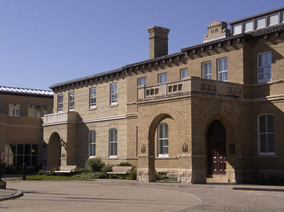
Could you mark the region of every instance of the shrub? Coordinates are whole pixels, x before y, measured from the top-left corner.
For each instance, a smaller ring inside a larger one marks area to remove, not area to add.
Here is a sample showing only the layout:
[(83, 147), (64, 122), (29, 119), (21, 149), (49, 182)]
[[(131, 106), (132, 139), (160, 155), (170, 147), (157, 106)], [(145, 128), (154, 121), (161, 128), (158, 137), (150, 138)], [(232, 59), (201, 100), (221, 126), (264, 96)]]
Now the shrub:
[(122, 163), (118, 164), (118, 166), (131, 166), (133, 165), (128, 162), (120, 162)]
[(92, 172), (100, 172), (103, 166), (104, 168), (105, 164), (102, 160), (101, 158), (94, 158), (92, 159), (88, 159), (85, 165), (87, 169), (91, 171)]
[(129, 174), (127, 174), (126, 179), (129, 180), (136, 180), (137, 178), (137, 170), (135, 166)]
[(108, 172), (111, 172), (112, 170), (113, 165), (109, 164), (105, 165), (103, 168), (102, 166), (101, 172), (105, 174)]
[(90, 170), (86, 168), (76, 168), (75, 173), (75, 175), (78, 175), (83, 173), (90, 172)]

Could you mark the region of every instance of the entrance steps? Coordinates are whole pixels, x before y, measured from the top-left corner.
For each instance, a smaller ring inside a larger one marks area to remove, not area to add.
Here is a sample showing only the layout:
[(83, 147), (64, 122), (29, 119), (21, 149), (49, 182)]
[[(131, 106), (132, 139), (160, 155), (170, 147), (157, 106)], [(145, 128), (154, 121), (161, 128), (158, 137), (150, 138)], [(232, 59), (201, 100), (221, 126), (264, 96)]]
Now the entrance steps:
[(208, 176), (206, 179), (206, 183), (229, 183), (229, 180), (227, 176), (225, 175), (210, 175), (212, 176)]

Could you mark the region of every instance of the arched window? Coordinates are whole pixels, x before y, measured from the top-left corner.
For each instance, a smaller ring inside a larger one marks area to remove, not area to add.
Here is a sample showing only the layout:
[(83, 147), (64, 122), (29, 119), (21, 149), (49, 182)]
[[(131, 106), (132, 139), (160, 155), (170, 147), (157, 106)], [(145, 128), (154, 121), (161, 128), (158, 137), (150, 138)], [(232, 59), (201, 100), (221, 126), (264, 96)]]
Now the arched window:
[(169, 141), (168, 136), (168, 124), (166, 123), (161, 123), (158, 127), (158, 152), (159, 156), (168, 156)]
[(270, 114), (266, 114), (258, 116), (258, 130), (259, 154), (268, 155), (273, 155), (275, 154), (274, 135), (274, 115)]
[(96, 155), (96, 132), (92, 130), (89, 132), (89, 157), (95, 157)]
[(110, 157), (117, 156), (117, 129), (113, 128), (114, 129), (110, 129), (109, 132), (109, 153)]

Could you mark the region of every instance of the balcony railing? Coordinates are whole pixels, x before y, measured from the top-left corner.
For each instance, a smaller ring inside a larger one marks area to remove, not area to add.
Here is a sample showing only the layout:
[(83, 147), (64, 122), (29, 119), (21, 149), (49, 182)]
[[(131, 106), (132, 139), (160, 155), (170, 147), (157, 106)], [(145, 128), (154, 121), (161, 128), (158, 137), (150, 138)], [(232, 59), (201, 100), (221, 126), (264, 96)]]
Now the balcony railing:
[(59, 124), (72, 123), (76, 123), (78, 118), (78, 116), (77, 112), (71, 111), (67, 112), (64, 112), (49, 114), (42, 116), (43, 126), (55, 125)]
[(180, 80), (173, 82), (166, 83), (147, 86), (142, 87), (138, 87), (138, 100), (154, 98), (166, 96), (179, 95), (190, 93), (204, 93), (232, 96), (243, 97), (243, 85), (234, 83), (217, 81), (212, 80), (208, 80), (195, 77), (188, 77), (188, 78)]

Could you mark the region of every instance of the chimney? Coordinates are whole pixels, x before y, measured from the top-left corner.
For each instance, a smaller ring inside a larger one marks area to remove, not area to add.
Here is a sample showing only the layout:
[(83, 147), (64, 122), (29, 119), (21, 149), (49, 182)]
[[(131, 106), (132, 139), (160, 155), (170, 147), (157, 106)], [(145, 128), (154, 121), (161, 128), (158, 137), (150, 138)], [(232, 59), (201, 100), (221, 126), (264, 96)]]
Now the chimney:
[(156, 26), (154, 26), (147, 29), (149, 33), (149, 58), (152, 59), (156, 58), (157, 57), (163, 56), (168, 54), (168, 34), (170, 30), (170, 29), (165, 28)]

